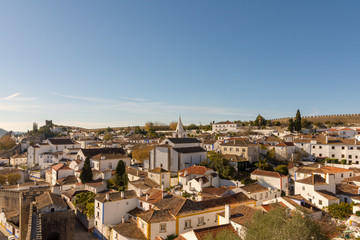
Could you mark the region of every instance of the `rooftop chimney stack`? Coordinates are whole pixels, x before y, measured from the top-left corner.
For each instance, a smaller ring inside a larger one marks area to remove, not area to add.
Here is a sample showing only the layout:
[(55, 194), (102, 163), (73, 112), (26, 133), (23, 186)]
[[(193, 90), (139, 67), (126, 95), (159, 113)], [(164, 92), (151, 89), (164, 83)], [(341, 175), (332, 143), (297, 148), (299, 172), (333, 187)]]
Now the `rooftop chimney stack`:
[(121, 198), (124, 198), (124, 191), (121, 191)]
[(231, 211), (230, 206), (231, 205), (227, 204), (225, 206), (225, 224), (229, 224), (230, 222)]
[(108, 194), (110, 193), (106, 194), (106, 200), (109, 201), (110, 199), (110, 195)]
[(125, 223), (125, 219), (123, 215), (122, 217), (122, 221), (120, 222)]
[(149, 194), (146, 194), (146, 200), (147, 202), (149, 198)]
[(327, 134), (326, 136), (326, 144), (328, 144), (328, 138), (329, 138)]

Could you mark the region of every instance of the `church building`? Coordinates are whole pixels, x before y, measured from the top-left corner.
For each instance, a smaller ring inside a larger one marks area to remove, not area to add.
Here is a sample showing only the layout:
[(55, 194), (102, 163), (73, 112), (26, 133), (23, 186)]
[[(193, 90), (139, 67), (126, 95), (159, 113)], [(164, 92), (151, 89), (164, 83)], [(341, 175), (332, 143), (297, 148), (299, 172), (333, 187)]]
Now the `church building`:
[(198, 165), (201, 161), (206, 160), (207, 156), (207, 151), (201, 147), (201, 141), (195, 138), (188, 138), (180, 117), (176, 129), (173, 133), (173, 137), (164, 140), (150, 152), (149, 160), (144, 160), (144, 170), (150, 170), (159, 167), (174, 173), (194, 165)]

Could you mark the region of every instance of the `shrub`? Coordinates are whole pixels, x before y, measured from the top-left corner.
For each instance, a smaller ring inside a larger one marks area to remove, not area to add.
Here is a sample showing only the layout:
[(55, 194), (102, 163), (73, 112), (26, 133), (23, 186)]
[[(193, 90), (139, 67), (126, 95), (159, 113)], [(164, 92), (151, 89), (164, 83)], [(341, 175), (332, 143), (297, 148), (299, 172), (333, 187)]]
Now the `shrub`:
[(358, 216), (360, 216), (360, 211), (356, 211), (355, 215)]
[(341, 164), (346, 164), (346, 159), (342, 159), (341, 162)]

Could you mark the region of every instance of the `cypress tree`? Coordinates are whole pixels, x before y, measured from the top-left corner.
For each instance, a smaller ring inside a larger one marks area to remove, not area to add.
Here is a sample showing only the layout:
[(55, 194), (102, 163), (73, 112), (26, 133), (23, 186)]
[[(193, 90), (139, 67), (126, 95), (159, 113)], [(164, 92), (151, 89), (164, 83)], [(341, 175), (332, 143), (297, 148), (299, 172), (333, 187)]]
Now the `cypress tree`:
[(114, 180), (117, 187), (122, 187), (126, 186), (127, 182), (127, 180), (125, 164), (122, 160), (120, 160), (117, 165), (117, 166), (115, 170), (115, 175)]
[(294, 130), (294, 122), (292, 118), (290, 118), (289, 121), (288, 127), (288, 131), (293, 132)]
[(295, 120), (294, 124), (295, 122), (295, 131), (300, 132), (302, 127), (301, 124), (301, 115), (299, 110), (298, 108), (296, 115)]
[(82, 183), (85, 184), (83, 183), (91, 182), (93, 177), (91, 168), (90, 163), (90, 157), (87, 157), (85, 160), (84, 165), (80, 174), (80, 178)]

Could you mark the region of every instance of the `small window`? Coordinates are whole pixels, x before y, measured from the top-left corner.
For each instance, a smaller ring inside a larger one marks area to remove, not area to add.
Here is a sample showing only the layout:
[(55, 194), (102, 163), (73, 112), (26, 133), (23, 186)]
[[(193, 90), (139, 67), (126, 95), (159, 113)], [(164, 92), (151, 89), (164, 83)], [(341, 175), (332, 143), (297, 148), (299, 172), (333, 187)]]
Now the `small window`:
[(191, 228), (191, 220), (186, 220), (185, 223), (185, 228)]
[(313, 146), (313, 149), (315, 149), (315, 146)]
[(198, 226), (204, 225), (205, 224), (204, 219), (204, 217), (199, 217), (198, 220)]
[(342, 150), (346, 149), (344, 148), (346, 147), (342, 146)]
[(322, 157), (322, 154), (319, 154), (319, 157)]
[(232, 151), (232, 148), (229, 148), (229, 151)]
[(265, 193), (265, 198), (268, 198), (268, 192)]
[(303, 185), (302, 190), (305, 191), (305, 186), (304, 187)]
[(160, 232), (166, 232), (166, 223), (161, 223), (160, 226)]
[(352, 155), (348, 155), (348, 158), (351, 159), (352, 159)]
[(343, 174), (341, 174), (342, 179), (343, 178)]
[(330, 148), (334, 150), (336, 148), (333, 146)]
[(322, 146), (319, 146), (319, 149), (322, 149)]
[(322, 200), (319, 200), (319, 205), (322, 205)]
[(236, 152), (239, 152), (239, 148), (236, 148)]
[(333, 159), (335, 156), (335, 154), (332, 154)]
[(343, 154), (342, 153), (341, 158), (345, 158), (345, 155)]

